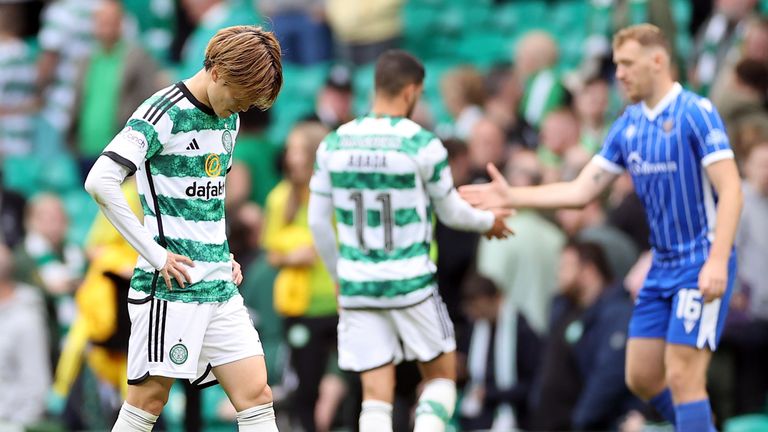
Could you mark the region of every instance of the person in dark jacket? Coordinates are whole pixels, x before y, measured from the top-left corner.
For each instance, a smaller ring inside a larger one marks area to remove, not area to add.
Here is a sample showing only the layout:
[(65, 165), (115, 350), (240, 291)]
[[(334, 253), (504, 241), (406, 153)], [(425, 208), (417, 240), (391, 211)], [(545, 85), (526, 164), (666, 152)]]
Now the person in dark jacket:
[(534, 404), (533, 421), (534, 430), (613, 430), (628, 412), (642, 407), (642, 403), (630, 393), (624, 382), (625, 352), (628, 325), (633, 307), (631, 300), (620, 284), (615, 283), (603, 249), (597, 244), (586, 242), (571, 242), (566, 246), (561, 257), (559, 280), (563, 294), (556, 300), (553, 310), (552, 332), (546, 346)]
[(503, 294), (491, 280), (471, 272), (464, 281), (462, 286), (465, 311), (471, 321), (469, 337), (460, 347), (466, 359), (465, 366), (467, 380), (459, 410), (459, 421), (463, 431), (479, 430), (508, 431), (516, 427), (528, 427), (528, 396), (540, 361), (541, 342), (524, 317), (511, 303), (505, 301)]

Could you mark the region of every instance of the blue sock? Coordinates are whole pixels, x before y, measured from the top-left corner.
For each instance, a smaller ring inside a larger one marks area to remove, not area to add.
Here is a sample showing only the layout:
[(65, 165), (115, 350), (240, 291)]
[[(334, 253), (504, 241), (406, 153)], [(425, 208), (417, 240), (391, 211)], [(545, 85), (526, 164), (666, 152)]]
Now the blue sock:
[(692, 432), (711, 431), (715, 430), (712, 423), (710, 403), (708, 399), (705, 399), (697, 401), (680, 404), (675, 407), (677, 423), (676, 424), (676, 432)]
[(671, 391), (666, 387), (662, 392), (649, 400), (649, 404), (656, 409), (657, 412), (666, 420), (674, 426), (676, 423), (675, 407), (672, 398)]

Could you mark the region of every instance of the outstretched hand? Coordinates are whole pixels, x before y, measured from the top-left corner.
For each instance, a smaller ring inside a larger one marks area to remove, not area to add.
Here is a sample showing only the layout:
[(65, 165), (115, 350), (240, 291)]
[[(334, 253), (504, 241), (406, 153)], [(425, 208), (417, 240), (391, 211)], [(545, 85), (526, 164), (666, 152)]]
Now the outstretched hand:
[(191, 278), (187, 270), (187, 267), (194, 267), (194, 262), (188, 257), (172, 253), (169, 250), (166, 262), (164, 266), (160, 271), (163, 278), (168, 289), (172, 290), (171, 276), (175, 279), (181, 288), (185, 288), (185, 281), (191, 283)]
[(497, 239), (504, 239), (511, 235), (515, 235), (512, 229), (508, 227), (505, 221), (507, 217), (511, 216), (514, 212), (513, 210), (497, 208), (491, 210), (495, 217), (493, 227), (483, 235), (488, 239), (496, 238)]
[(458, 189), (460, 196), (474, 207), (486, 210), (497, 208), (512, 208), (509, 185), (505, 178), (493, 164), (489, 163), (487, 166), (488, 173), (492, 181), (490, 183), (467, 185), (462, 186)]

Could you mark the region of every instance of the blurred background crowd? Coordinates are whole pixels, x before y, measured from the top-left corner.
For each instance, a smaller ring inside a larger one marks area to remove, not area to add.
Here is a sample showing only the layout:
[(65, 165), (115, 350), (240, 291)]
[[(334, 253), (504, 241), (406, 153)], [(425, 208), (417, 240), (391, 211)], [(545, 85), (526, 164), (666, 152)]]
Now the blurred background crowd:
[[(413, 119), (445, 140), (456, 185), (487, 181), (484, 167), (490, 162), (501, 168), (512, 185), (523, 186), (571, 179), (600, 147), (603, 137), (625, 103), (614, 79), (610, 41), (615, 29), (645, 21), (660, 26), (674, 43), (677, 79), (689, 88), (710, 97), (724, 119), (744, 182), (745, 206), (737, 240), (739, 259), (738, 285), (722, 341), (711, 366), (709, 386), (716, 422), (727, 431), (768, 431), (768, 279), (764, 276), (768, 247), (768, 0), (0, 0), (0, 241), (0, 430), (106, 430), (111, 426), (126, 388), (125, 366), (129, 325), (125, 301), (136, 253), (114, 231), (82, 188), (84, 174), (137, 106), (160, 87), (193, 75), (201, 66), (207, 40), (219, 29), (228, 25), (261, 23), (276, 32), (283, 49), (285, 85), (271, 110), (242, 113), (233, 169), (227, 179), (226, 207), (231, 249), (246, 275), (241, 290), (265, 348), (278, 418), (284, 431), (356, 430), (360, 391), (356, 377), (337, 370), (335, 359), (337, 313), (333, 284), (315, 252), (307, 225), (308, 186), (316, 147), (328, 131), (368, 111), (373, 86), (373, 62), (386, 48), (405, 48), (424, 60), (427, 72), (424, 96)], [(517, 235), (504, 241), (490, 241), (436, 224), (433, 255), (438, 265), (439, 288), (455, 324), (460, 353), (459, 382), (461, 397), (453, 425), (456, 430), (489, 430), (513, 418), (522, 430), (662, 430), (658, 416), (630, 395), (623, 378), (626, 331), (635, 297), (649, 265), (648, 226), (628, 175), (623, 177), (599, 200), (582, 209), (542, 212), (520, 209), (508, 222)], [(234, 411), (218, 386), (199, 391), (179, 381), (156, 430), (233, 430)], [(399, 366), (394, 430), (407, 430), (419, 383), (415, 365)], [(130, 180), (124, 188), (139, 216), (143, 210)]]

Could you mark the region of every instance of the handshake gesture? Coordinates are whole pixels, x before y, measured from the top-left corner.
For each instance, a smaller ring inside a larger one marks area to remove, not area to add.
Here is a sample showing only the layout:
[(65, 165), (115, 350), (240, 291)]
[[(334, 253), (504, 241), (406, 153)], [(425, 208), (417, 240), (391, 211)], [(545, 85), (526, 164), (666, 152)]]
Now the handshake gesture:
[(495, 238), (502, 239), (514, 233), (505, 223), (505, 219), (515, 213), (511, 207), (510, 192), (509, 185), (504, 177), (493, 164), (489, 163), (487, 167), (488, 172), (492, 180), (491, 183), (467, 185), (459, 187), (459, 193), (462, 198), (474, 207), (484, 210), (490, 210), (495, 216), (494, 224), (489, 231), (485, 233), (486, 238)]

